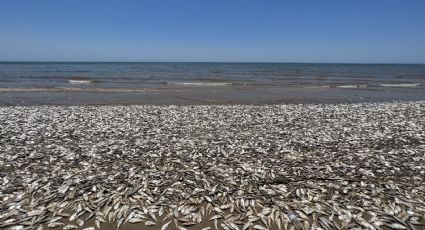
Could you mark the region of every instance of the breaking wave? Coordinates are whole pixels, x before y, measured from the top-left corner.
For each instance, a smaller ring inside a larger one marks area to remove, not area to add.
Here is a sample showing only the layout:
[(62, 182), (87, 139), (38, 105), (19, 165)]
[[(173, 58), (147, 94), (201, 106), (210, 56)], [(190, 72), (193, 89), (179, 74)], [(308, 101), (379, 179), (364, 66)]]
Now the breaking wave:
[(69, 79), (68, 82), (72, 84), (89, 84), (93, 82), (92, 80), (81, 80), (73, 79)]
[(161, 91), (157, 89), (136, 89), (114, 88), (87, 88), (65, 87), (56, 87), (54, 88), (0, 88), (0, 92), (16, 92), (14, 93), (23, 92), (83, 92), (104, 93), (127, 93), (140, 92), (157, 91)]
[(420, 83), (399, 83), (397, 84), (381, 84), (378, 86), (385, 87), (397, 87), (412, 88), (416, 87), (420, 85)]
[(368, 86), (366, 85), (337, 85), (336, 88), (350, 89), (359, 88), (363, 88)]
[(192, 86), (226, 86), (233, 85), (233, 83), (227, 82), (168, 82), (165, 84), (175, 85)]

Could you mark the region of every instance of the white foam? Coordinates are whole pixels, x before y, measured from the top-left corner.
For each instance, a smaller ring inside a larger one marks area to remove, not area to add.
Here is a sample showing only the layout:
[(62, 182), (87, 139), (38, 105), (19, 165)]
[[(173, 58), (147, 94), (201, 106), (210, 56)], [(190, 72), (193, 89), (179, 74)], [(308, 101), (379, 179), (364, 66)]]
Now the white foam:
[(340, 85), (335, 87), (340, 88), (346, 88), (344, 89), (358, 88), (358, 86), (356, 85)]
[(331, 86), (329, 85), (320, 85), (316, 86), (301, 86), (304, 88), (315, 89), (318, 88), (316, 89), (325, 88), (331, 88)]
[(0, 88), (0, 92), (102, 92), (123, 93), (140, 92), (161, 91), (157, 89), (127, 89), (123, 88), (119, 89), (111, 88), (88, 88), (66, 87), (57, 87), (55, 88)]
[(351, 89), (356, 88), (363, 88), (368, 86), (366, 85), (339, 85), (335, 87), (340, 88)]
[(88, 84), (92, 82), (93, 81), (87, 80), (81, 80), (72, 79), (68, 80), (70, 82), (68, 83), (75, 84)]
[(381, 84), (378, 86), (385, 87), (400, 87), (411, 88), (416, 87), (420, 85), (420, 83), (401, 83), (399, 84)]
[(232, 83), (226, 82), (167, 82), (167, 84), (179, 85), (192, 86), (223, 86), (232, 85)]

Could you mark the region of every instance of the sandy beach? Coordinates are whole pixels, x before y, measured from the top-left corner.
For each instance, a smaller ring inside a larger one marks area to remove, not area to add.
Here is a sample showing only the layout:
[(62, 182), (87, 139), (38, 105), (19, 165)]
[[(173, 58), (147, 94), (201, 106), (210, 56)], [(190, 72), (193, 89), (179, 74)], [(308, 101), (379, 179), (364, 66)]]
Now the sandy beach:
[(31, 0), (25, 1), (3, 0), (0, 8), (0, 230), (277, 230), (425, 230), (425, 0), (337, 1), (171, 1)]
[(81, 229), (85, 228), (122, 229), (282, 229), (424, 229), (425, 201), (425, 101), (413, 102), (340, 104), (336, 105), (273, 105), (251, 106), (246, 105), (134, 106), (62, 106), (0, 107), (0, 229)]

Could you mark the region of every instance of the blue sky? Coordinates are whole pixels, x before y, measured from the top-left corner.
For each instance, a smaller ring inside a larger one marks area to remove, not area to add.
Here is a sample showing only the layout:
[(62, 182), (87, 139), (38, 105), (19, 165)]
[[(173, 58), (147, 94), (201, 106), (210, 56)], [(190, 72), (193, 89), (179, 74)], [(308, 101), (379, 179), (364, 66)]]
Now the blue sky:
[(377, 63), (425, 63), (425, 0), (308, 0), (279, 1), (267, 0), (168, 0), (152, 0), (148, 1), (136, 0), (101, 0), (1, 0), (0, 5), (0, 60), (7, 61), (217, 61), (250, 62), (336, 62)]

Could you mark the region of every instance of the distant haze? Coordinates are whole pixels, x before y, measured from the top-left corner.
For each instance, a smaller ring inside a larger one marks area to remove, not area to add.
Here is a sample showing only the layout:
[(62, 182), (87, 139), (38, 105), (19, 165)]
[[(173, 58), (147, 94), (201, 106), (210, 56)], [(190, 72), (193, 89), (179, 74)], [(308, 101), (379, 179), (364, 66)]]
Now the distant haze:
[(194, 0), (122, 1), (78, 0), (68, 1), (46, 0), (3, 0), (0, 5), (0, 61), (169, 61), (183, 62), (188, 61), (211, 62), (333, 62), (356, 63), (425, 63), (425, 0), (354, 0), (348, 1), (334, 0), (268, 1), (252, 0), (246, 1), (230, 0), (198, 1)]

